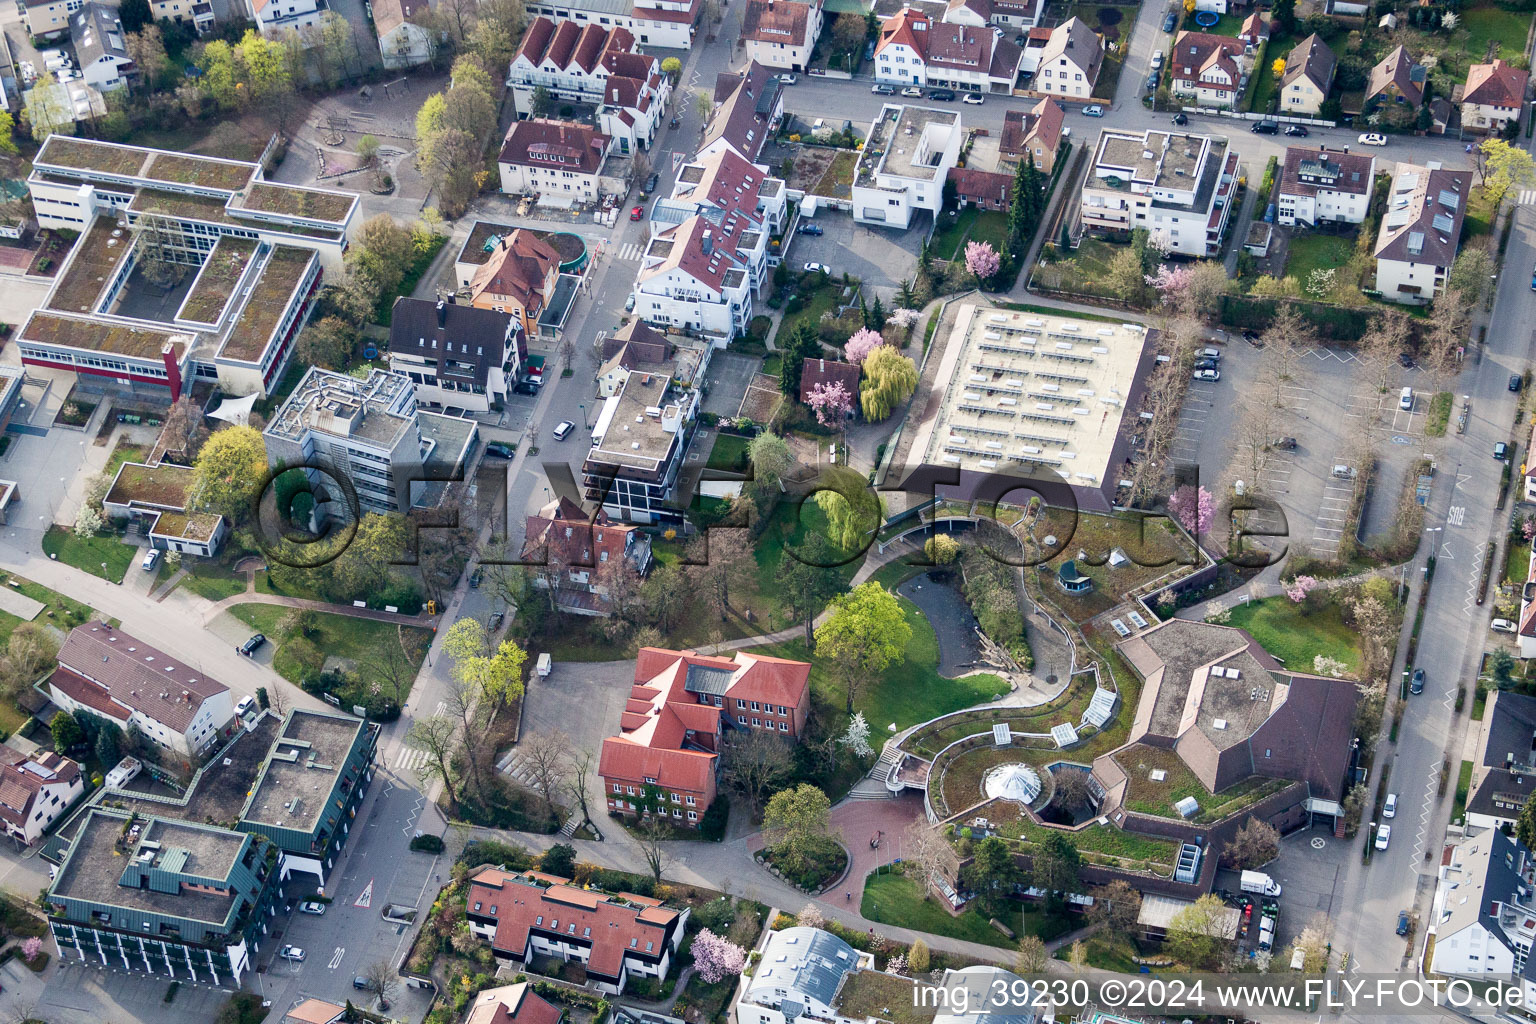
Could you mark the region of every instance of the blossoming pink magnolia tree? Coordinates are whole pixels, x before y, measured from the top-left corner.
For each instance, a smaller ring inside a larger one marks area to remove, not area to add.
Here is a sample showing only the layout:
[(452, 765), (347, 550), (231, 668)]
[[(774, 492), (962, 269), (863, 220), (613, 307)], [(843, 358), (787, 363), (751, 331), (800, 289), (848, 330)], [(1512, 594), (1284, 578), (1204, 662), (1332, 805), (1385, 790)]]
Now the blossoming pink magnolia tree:
[(1307, 575), (1299, 575), (1285, 585), (1284, 594), (1293, 603), (1301, 603), (1311, 591), (1317, 587), (1319, 583), (1317, 578)]
[(850, 336), (844, 347), (845, 356), (850, 363), (861, 364), (877, 348), (885, 342), (882, 336), (878, 331), (867, 328), (862, 328)]
[(1194, 485), (1183, 485), (1177, 489), (1167, 502), (1169, 510), (1177, 521), (1188, 531), (1197, 537), (1208, 532), (1214, 517), (1215, 508), (1213, 496), (1204, 488)]
[(695, 966), (700, 976), (708, 983), (715, 984), (730, 975), (740, 975), (746, 964), (746, 954), (744, 949), (706, 928), (697, 935), (691, 948)]
[(853, 397), (841, 381), (816, 383), (807, 396), (807, 404), (815, 413), (819, 424), (824, 427), (834, 427), (839, 425), (853, 409)]
[(974, 275), (979, 282), (993, 277), (1001, 268), (1001, 258), (989, 243), (973, 241), (967, 243), (965, 251), (965, 265), (968, 271)]

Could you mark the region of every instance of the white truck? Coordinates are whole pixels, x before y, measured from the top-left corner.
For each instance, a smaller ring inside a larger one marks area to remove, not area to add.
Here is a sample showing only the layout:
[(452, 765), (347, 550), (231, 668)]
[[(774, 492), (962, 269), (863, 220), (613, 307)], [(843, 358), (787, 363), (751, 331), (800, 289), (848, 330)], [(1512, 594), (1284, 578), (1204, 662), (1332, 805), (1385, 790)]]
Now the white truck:
[(1269, 897), (1279, 897), (1282, 893), (1282, 887), (1271, 878), (1267, 873), (1257, 871), (1243, 870), (1241, 874), (1240, 887), (1243, 892), (1259, 894)]

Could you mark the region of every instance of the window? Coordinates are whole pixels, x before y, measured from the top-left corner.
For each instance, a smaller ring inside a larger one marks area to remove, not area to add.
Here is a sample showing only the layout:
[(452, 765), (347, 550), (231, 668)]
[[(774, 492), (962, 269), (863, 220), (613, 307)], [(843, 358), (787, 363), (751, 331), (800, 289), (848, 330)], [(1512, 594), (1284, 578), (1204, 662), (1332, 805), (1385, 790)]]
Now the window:
[(741, 699), (737, 699), (737, 705), (738, 709), (746, 709), (746, 701)]
[(781, 721), (778, 725), (779, 731), (783, 732), (787, 732), (787, 723)]
[(747, 719), (745, 715), (738, 715), (737, 718), (738, 724), (746, 725)]
[(498, 907), (494, 904), (490, 906), (489, 911), (490, 915), (495, 916), (497, 913)]
[(751, 710), (755, 712), (760, 710), (759, 706), (759, 702), (755, 701), (751, 701)]
[(476, 901), (474, 905), (474, 910), (477, 912), (481, 910), (482, 905), (480, 901)]
[(1271, 748), (1265, 748), (1265, 759), (1271, 758), (1272, 754)]
[(697, 821), (697, 813), (694, 811), (690, 811), (686, 814), (689, 821)]
[(759, 727), (761, 723), (758, 717), (754, 717), (750, 720), (753, 727)]

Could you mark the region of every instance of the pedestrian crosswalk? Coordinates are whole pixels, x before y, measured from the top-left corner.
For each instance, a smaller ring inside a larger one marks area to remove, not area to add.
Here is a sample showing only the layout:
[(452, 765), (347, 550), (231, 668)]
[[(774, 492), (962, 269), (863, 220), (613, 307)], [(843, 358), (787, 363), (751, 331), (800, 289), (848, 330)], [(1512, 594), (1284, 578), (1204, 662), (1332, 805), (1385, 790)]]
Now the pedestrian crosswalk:
[(1522, 205), (1527, 205), (1536, 204), (1536, 189), (1524, 189), (1519, 194), (1518, 202)]
[(407, 745), (402, 745), (394, 763), (395, 771), (411, 771), (418, 772), (423, 768), (429, 756), (427, 751)]
[(623, 245), (616, 252), (616, 259), (626, 261), (639, 261), (644, 250), (644, 246), (639, 243), (630, 242)]

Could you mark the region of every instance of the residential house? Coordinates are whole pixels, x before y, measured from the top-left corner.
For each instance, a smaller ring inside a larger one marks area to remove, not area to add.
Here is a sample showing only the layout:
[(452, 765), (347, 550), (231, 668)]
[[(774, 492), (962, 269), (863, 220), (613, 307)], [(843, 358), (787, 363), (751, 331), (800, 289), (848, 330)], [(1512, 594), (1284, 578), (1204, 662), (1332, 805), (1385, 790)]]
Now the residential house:
[(1020, 71), (1023, 50), (992, 25), (978, 27), (965, 21), (936, 21), (926, 12), (909, 6), (884, 21), (875, 49), (875, 80), (895, 84), (942, 86), (975, 92), (1011, 93)]
[(472, 934), (489, 941), (497, 958), (528, 964), (538, 955), (583, 965), (589, 983), (605, 994), (621, 993), (630, 977), (664, 979), (684, 937), (689, 909), (674, 910), (651, 898), (628, 893), (609, 893), (589, 887), (576, 887), (566, 879), (537, 872), (515, 873), (489, 868), (470, 878), (466, 912)]
[(634, 35), (626, 28), (553, 21), (542, 17), (530, 24), (511, 62), (507, 81), (520, 117), (528, 117), (533, 111), (535, 93), (542, 88), (554, 102), (589, 104), (597, 108), (599, 131), (613, 140), (620, 154), (650, 147), (659, 132), (672, 81), (660, 72), (660, 58), (639, 53)]
[(592, 517), (570, 498), (561, 497), (550, 502), (526, 520), (522, 563), (546, 567), (536, 578), (536, 584), (545, 590), (554, 585), (557, 608), (578, 615), (605, 616), (611, 615), (611, 573), (627, 571), (636, 582), (648, 572), (651, 564), (651, 538), (633, 525), (614, 522), (601, 507)]
[(956, 167), (951, 169), (948, 176), (948, 183), (953, 189), (958, 208), (973, 206), (990, 211), (1007, 211), (1011, 204), (1011, 196), (1015, 178), (1013, 173)]
[(1039, 59), (1034, 86), (1037, 92), (1087, 101), (1091, 98), (1104, 57), (1104, 49), (1100, 38), (1079, 18), (1073, 16), (1052, 30)]
[(703, 10), (703, 0), (642, 0), (638, 4), (627, 0), (536, 0), (526, 6), (526, 12), (529, 18), (544, 17), (557, 23), (574, 22), (579, 29), (593, 23), (604, 28), (622, 28), (632, 33), (641, 45), (684, 50), (692, 45), (696, 27)]
[(188, 510), (193, 473), (191, 468), (166, 462), (151, 465), (125, 461), (119, 467), (103, 500), (103, 510), (112, 519), (136, 524), (145, 528), (152, 548), (203, 557), (216, 556), (231, 528), (222, 514)]
[(1520, 841), (1492, 828), (1446, 846), (1440, 860), (1439, 879), (1426, 930), (1433, 939), (1429, 970), (1438, 976), (1486, 981), (1511, 981), (1524, 972), (1536, 928), (1536, 860)]
[(1402, 107), (1415, 111), (1424, 102), (1424, 91), (1427, 79), (1427, 69), (1412, 60), (1405, 46), (1399, 45), (1372, 68), (1362, 107), (1367, 114), (1384, 108)]
[(1064, 110), (1056, 101), (1047, 98), (1039, 101), (1029, 111), (1010, 109), (1005, 115), (1004, 130), (998, 145), (1001, 158), (1015, 162), (1023, 160), (1027, 155), (1037, 170), (1046, 175), (1052, 174), (1063, 135)]
[(648, 647), (639, 650), (630, 698), (621, 717), (619, 735), (604, 739), (598, 767), (609, 810), (617, 814), (668, 813), (677, 824), (695, 827), (716, 796), (720, 753), (727, 732), (770, 733), (796, 743), (803, 736), (809, 711), (809, 664), (738, 651), (730, 658)]
[(298, 32), (321, 23), (324, 13), (329, 9), (322, 0), (242, 0), (246, 16), (255, 23), (260, 33), (269, 39), (281, 39), (289, 31)]
[(390, 371), (409, 377), (415, 386), (417, 404), (432, 409), (452, 409), (482, 413), (501, 407), (517, 380), (526, 355), (526, 342), (520, 319), (508, 312), (458, 304), (451, 300), (433, 302), (401, 296), (396, 298), (392, 312), (388, 348)]
[(1500, 828), (1514, 825), (1536, 785), (1536, 698), (1508, 691), (1494, 689), (1489, 693), (1479, 730), (1465, 808), (1465, 825), (1470, 829)]
[(687, 389), (697, 388), (713, 351), (713, 346), (691, 342), (687, 339), (670, 337), (655, 330), (639, 319), (631, 319), (612, 334), (604, 337), (600, 365), (595, 377), (599, 397), (606, 399), (618, 393), (631, 372), (667, 378), (680, 388)]
[(1232, 37), (1184, 30), (1176, 37), (1169, 60), (1173, 93), (1178, 96), (1191, 97), (1202, 107), (1230, 108), (1236, 105), (1246, 82), (1247, 64), (1244, 43)]
[(1240, 28), (1237, 38), (1251, 48), (1256, 48), (1262, 42), (1267, 41), (1270, 37), (1270, 27), (1268, 17), (1262, 12), (1256, 10), (1245, 18)]
[(280, 1024), (337, 1024), (350, 1014), (349, 1007), (314, 998), (306, 998), (297, 1004), (282, 1017)]
[(858, 364), (816, 357), (808, 357), (803, 360), (801, 378), (799, 400), (802, 404), (809, 404), (809, 398), (816, 386), (840, 384), (853, 400), (856, 409), (858, 402), (861, 369)]
[(881, 110), (855, 166), (852, 196), (854, 221), (905, 230), (922, 211), (936, 218), (944, 203), (944, 186), (950, 171), (957, 166), (964, 132), (960, 116), (954, 111), (887, 103)]
[(1096, 143), (1092, 171), (1080, 194), (1081, 223), (1085, 231), (1126, 239), (1135, 228), (1144, 228), (1157, 236), (1170, 252), (1199, 257), (1216, 255), (1231, 213), (1230, 197), (1235, 186), (1239, 159), (1226, 138), (1156, 130), (1137, 132), (1105, 128)]
[[(1527, 574), (1522, 588), (1519, 615), (1517, 622), (1516, 637), (1518, 655), (1523, 659), (1536, 658), (1536, 556), (1527, 561)], [(1531, 473), (1529, 470), (1526, 476), (1526, 488), (1531, 488)]]
[(529, 230), (519, 228), (498, 237), (496, 247), (478, 268), (468, 284), (469, 302), (474, 307), (511, 315), (521, 330), (530, 336), (537, 335), (539, 318), (554, 297), (561, 263), (559, 253), (543, 238)]
[(82, 79), (86, 84), (103, 92), (127, 88), (137, 69), (126, 48), (126, 34), (117, 15), (117, 7), (91, 1), (73, 13), (70, 20), (71, 40), (75, 50)]
[(68, 31), (70, 24), (70, 16), (82, 7), (86, 0), (25, 0), (25, 23), (29, 34), (36, 37), (45, 38)]
[(41, 838), (59, 817), (69, 810), (86, 791), (84, 777), (79, 763), (55, 752), (34, 751), (31, 755), (22, 755), (6, 748), (7, 752), (0, 766), (0, 818), (7, 834), (20, 845), (30, 846)]
[(592, 444), (582, 466), (585, 501), (598, 505), (615, 521), (680, 524), (686, 500), (678, 500), (677, 489), (689, 441), (695, 428), (701, 393), (698, 389), (678, 386), (672, 380), (630, 370), (618, 390), (603, 402), (593, 429)]
[(524, 982), (482, 990), (473, 999), (469, 1013), (464, 1024), (560, 1024), (566, 1015), (564, 1009), (533, 992), (531, 982)]
[(1295, 46), (1286, 57), (1286, 66), (1280, 82), (1279, 112), (1289, 116), (1320, 116), (1322, 106), (1327, 100), (1338, 62), (1332, 51), (1317, 34), (1313, 33)]
[[(1527, 502), (1536, 502), (1536, 459), (1528, 459), (1523, 476), (1523, 500)], [(1536, 443), (1536, 425), (1533, 425), (1530, 441)], [(1533, 450), (1528, 446), (1527, 452)]]
[(756, 162), (768, 137), (783, 115), (783, 84), (773, 70), (755, 61), (751, 61), (743, 73), (721, 73), (717, 76), (713, 97), (715, 106), (694, 156), (694, 161), (700, 161), (723, 149), (730, 149), (749, 162)]
[(540, 118), (514, 122), (508, 132), (498, 158), (502, 192), (536, 194), (540, 205), (568, 208), (579, 203), (595, 203), (599, 197), (599, 177), (609, 149), (611, 139), (588, 125), (575, 122)]
[(820, 0), (748, 0), (744, 15), (740, 39), (745, 48), (747, 59), (771, 67), (800, 72), (809, 66), (812, 52), (821, 33), (823, 18), (823, 5)]
[(151, 11), (155, 21), (168, 20), (177, 23), (190, 23), (198, 36), (204, 35), (216, 25), (216, 18), (210, 0), (151, 0)]
[(1322, 222), (1362, 224), (1367, 214), (1374, 185), (1375, 157), (1367, 154), (1306, 147), (1291, 146), (1287, 148), (1280, 177), (1276, 220), (1284, 227), (1299, 224), (1314, 226)]
[(792, 1024), (803, 1014), (820, 1021), (835, 1021), (838, 1016), (834, 1004), (844, 976), (857, 970), (873, 970), (875, 966), (873, 954), (855, 949), (839, 937), (818, 928), (792, 926), (769, 934), (758, 969), (754, 972), (736, 1002), (735, 1017), (738, 1024)]
[(72, 629), (59, 649), (56, 668), (43, 684), (55, 706), (72, 713), (81, 710), (104, 718), (125, 729), (131, 724), (149, 743), (182, 760), (192, 760), (235, 732), (233, 699), (227, 686), (105, 622), (92, 621)]
[(753, 314), (753, 267), (742, 251), (752, 252), (760, 233), (743, 230), (741, 237), (721, 237), (712, 221), (695, 213), (676, 226), (653, 227), (654, 233), (644, 253), (634, 288), (634, 315), (652, 323), (677, 327), (709, 337), (721, 347), (743, 330)]
[(1398, 163), (1374, 251), (1377, 262), (1377, 288), (1385, 300), (1408, 304), (1423, 304), (1431, 301), (1444, 285), (1457, 254), (1461, 231), (1472, 184), (1472, 171), (1446, 170), (1434, 162), (1426, 166)]
[(1044, 5), (1043, 0), (947, 0), (942, 18), (945, 23), (969, 25), (973, 27), (997, 26), (1011, 32), (1027, 31), (1036, 25)]
[(421, 23), (430, 10), (429, 0), (371, 0), (374, 29), (378, 39), (380, 53), (385, 67), (392, 70), (416, 67), (431, 60), (443, 43), (440, 30), (435, 31)]
[(1523, 109), (1529, 86), (1529, 72), (1512, 66), (1500, 59), (1495, 59), (1492, 63), (1472, 65), (1460, 97), (1463, 128), (1490, 132), (1503, 131), (1510, 122), (1517, 123)]
[(102, 807), (91, 807), (75, 829), (43, 900), (60, 959), (84, 966), (110, 967), (125, 973), (153, 975), (175, 983), (237, 988), (251, 971), (276, 924), (272, 919), (281, 907), (280, 866), (283, 856), (270, 838), (200, 822), (173, 820)]

